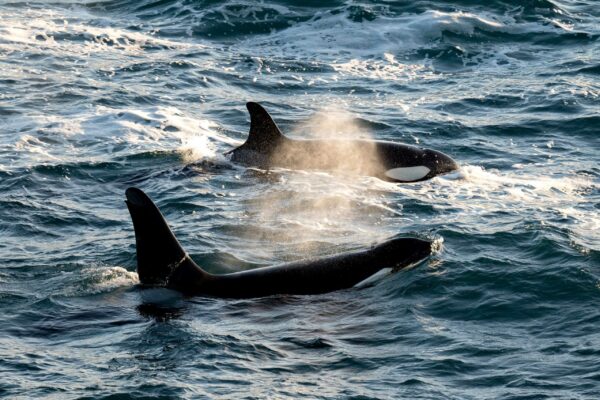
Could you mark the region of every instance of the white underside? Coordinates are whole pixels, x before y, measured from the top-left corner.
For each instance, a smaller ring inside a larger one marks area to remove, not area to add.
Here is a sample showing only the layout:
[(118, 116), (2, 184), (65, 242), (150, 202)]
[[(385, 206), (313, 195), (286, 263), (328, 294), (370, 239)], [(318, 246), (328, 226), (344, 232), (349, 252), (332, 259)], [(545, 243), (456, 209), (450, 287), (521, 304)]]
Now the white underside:
[(369, 285), (383, 278), (388, 275), (392, 272), (392, 268), (383, 268), (372, 275), (368, 277), (362, 281), (353, 286), (356, 288), (361, 288)]
[(422, 166), (416, 166), (412, 167), (396, 168), (385, 171), (385, 175), (392, 179), (404, 182), (408, 182), (415, 181), (422, 179), (429, 174), (430, 170), (428, 167)]

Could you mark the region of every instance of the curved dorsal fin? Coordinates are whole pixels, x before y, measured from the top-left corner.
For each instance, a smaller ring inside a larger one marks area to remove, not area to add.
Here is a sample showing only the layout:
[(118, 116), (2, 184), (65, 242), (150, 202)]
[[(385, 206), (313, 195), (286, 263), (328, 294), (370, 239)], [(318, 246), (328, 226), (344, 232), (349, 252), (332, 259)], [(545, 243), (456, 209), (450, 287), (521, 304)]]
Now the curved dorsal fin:
[(166, 222), (159, 209), (145, 193), (139, 189), (131, 187), (126, 190), (126, 203), (130, 213), (134, 228), (136, 241), (137, 265), (137, 270), (141, 284), (163, 286), (171, 284), (186, 291), (186, 283), (179, 282), (181, 274), (185, 275), (188, 286), (190, 281), (198, 284), (209, 275), (193, 262), (181, 246)]
[(284, 136), (266, 110), (262, 106), (257, 103), (252, 102), (248, 102), (246, 106), (250, 114), (251, 120), (249, 135), (245, 145), (246, 145), (258, 151), (271, 148), (284, 138)]

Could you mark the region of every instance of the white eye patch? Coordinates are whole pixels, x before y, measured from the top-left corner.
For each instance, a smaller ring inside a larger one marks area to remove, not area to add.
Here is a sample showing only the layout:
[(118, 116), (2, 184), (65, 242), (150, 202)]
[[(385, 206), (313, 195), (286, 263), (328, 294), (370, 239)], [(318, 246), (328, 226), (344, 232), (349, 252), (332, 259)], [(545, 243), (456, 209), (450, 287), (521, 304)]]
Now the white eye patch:
[(430, 169), (424, 166), (413, 166), (415, 167), (394, 168), (386, 171), (385, 174), (387, 177), (395, 180), (405, 182), (409, 182), (416, 181), (422, 179), (430, 173)]

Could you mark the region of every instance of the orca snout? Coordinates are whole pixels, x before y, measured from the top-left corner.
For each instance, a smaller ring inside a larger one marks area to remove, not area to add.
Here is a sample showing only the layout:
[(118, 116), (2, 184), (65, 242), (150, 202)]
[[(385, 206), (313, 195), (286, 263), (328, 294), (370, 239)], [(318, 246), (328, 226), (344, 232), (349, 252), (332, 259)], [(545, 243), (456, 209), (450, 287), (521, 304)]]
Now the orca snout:
[(398, 259), (398, 255), (402, 255), (407, 265), (418, 261), (424, 259), (432, 253), (432, 242), (426, 240), (414, 238), (396, 238), (383, 243), (375, 247), (375, 250), (382, 259), (391, 260)]
[(441, 152), (434, 150), (425, 150), (426, 154), (425, 157), (427, 160), (431, 170), (431, 175), (435, 176), (457, 170), (460, 168), (457, 162), (447, 155)]

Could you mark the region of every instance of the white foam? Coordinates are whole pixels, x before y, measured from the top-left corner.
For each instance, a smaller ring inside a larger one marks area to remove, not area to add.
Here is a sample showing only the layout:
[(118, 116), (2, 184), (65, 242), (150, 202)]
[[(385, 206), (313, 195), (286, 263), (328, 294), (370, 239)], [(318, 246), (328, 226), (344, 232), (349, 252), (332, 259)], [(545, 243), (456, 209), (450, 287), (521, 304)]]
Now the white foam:
[(334, 62), (331, 65), (337, 73), (343, 76), (355, 76), (370, 79), (398, 81), (408, 81), (416, 79), (439, 79), (436, 75), (423, 64), (403, 63), (396, 60), (394, 56), (388, 53), (384, 53), (384, 59), (360, 59), (354, 58), (348, 61), (342, 62)]
[[(130, 287), (139, 283), (139, 278), (137, 273), (118, 266), (110, 267), (94, 265), (80, 270), (63, 274), (60, 278), (61, 288), (62, 294), (68, 296), (78, 296), (109, 292), (122, 287)], [(67, 275), (70, 280), (65, 284), (64, 280)]]
[[(592, 191), (600, 189), (600, 185), (590, 177), (574, 174), (556, 177), (543, 175), (548, 169), (543, 166), (525, 166), (521, 169), (501, 172), (492, 170), (488, 171), (478, 166), (467, 166), (455, 172), (437, 177), (431, 180), (409, 185), (402, 185), (380, 182), (377, 185), (390, 191), (397, 192), (416, 202), (429, 204), (442, 212), (429, 217), (433, 223), (472, 223), (480, 233), (492, 233), (505, 230), (506, 225), (484, 224), (479, 222), (489, 214), (511, 212), (518, 221), (523, 218), (541, 218), (541, 222), (545, 224), (556, 223), (561, 230), (568, 224), (572, 240), (584, 247), (600, 250), (600, 216), (587, 195)], [(421, 219), (419, 223), (428, 223)]]
[(107, 291), (118, 287), (131, 286), (139, 283), (138, 273), (129, 271), (127, 269), (120, 267), (104, 267), (106, 268), (90, 269), (84, 269), (82, 273), (90, 273), (97, 281), (96, 288), (100, 291)]
[[(365, 23), (353, 21), (346, 13), (335, 13), (325, 12), (317, 13), (312, 20), (300, 23), (282, 31), (274, 32), (266, 38), (251, 38), (241, 44), (245, 47), (249, 46), (262, 46), (267, 53), (284, 57), (300, 54), (320, 54), (319, 60), (329, 56), (336, 59), (348, 59), (346, 55), (350, 54), (353, 59), (367, 59), (419, 48), (428, 43), (440, 38), (446, 32), (473, 35), (477, 30), (512, 33), (552, 29), (539, 24), (517, 23), (512, 18), (505, 16), (500, 20), (495, 16), (462, 12), (446, 12), (430, 10), (423, 13), (389, 17), (380, 14), (375, 22), (371, 21)], [(355, 34), (359, 31), (360, 35)]]
[[(21, 51), (50, 53), (55, 52), (61, 56), (70, 55), (82, 55), (100, 52), (111, 52), (117, 54), (127, 54), (134, 55), (143, 53), (145, 46), (159, 46), (169, 49), (206, 49), (204, 45), (193, 42), (183, 42), (158, 38), (148, 33), (132, 31), (114, 27), (114, 23), (107, 22), (104, 26), (93, 26), (86, 23), (90, 16), (81, 9), (71, 9), (67, 15), (56, 10), (46, 9), (20, 8), (18, 12), (14, 11), (4, 10), (0, 22), (0, 51)], [(158, 53), (154, 57), (166, 57), (166, 54)], [(71, 40), (75, 37), (80, 40)], [(55, 39), (65, 37), (66, 39)]]
[[(305, 83), (309, 86), (318, 85), (350, 76), (365, 79), (385, 80), (405, 82), (417, 79), (439, 80), (447, 78), (434, 72), (433, 61), (441, 50), (448, 47), (451, 43), (441, 43), (448, 32), (461, 35), (478, 36), (483, 32), (501, 32), (509, 34), (520, 34), (565, 31), (565, 26), (519, 21), (507, 14), (501, 16), (484, 12), (472, 13), (459, 11), (451, 12), (431, 10), (418, 14), (407, 14), (387, 16), (382, 12), (374, 21), (358, 22), (351, 17), (349, 9), (344, 12), (319, 11), (311, 20), (300, 22), (286, 29), (275, 31), (269, 35), (253, 36), (235, 45), (243, 55), (248, 48), (257, 49), (268, 60), (299, 60), (332, 66), (337, 75), (328, 74), (321, 77), (312, 77)], [(484, 41), (464, 47), (454, 46), (458, 57), (466, 64), (476, 61), (479, 69), (489, 68), (496, 71), (499, 62), (517, 64), (523, 62), (508, 55), (521, 49), (510, 42), (491, 48)], [(433, 51), (423, 59), (415, 60), (409, 56), (416, 50), (429, 49)], [(273, 73), (260, 63), (252, 80), (259, 79), (260, 75)], [(297, 80), (290, 74), (279, 81)]]
[(86, 109), (77, 115), (63, 116), (32, 115), (13, 117), (5, 124), (5, 128), (14, 132), (27, 132), (11, 142), (6, 138), (0, 141), (0, 148), (20, 155), (10, 167), (29, 166), (33, 164), (50, 164), (76, 162), (85, 159), (90, 162), (98, 162), (109, 161), (116, 156), (122, 156), (147, 151), (179, 151), (185, 162), (209, 160), (217, 162), (227, 162), (221, 153), (222, 147), (235, 145), (239, 143), (219, 132), (217, 124), (211, 120), (193, 117), (174, 107), (151, 107), (144, 109), (118, 109), (99, 106), (90, 111)]
[(102, 117), (108, 116), (116, 128), (123, 136), (126, 142), (139, 146), (146, 146), (150, 149), (157, 150), (171, 150), (175, 147), (184, 157), (186, 162), (197, 161), (203, 159), (214, 159), (220, 156), (218, 149), (218, 143), (233, 144), (238, 143), (217, 131), (218, 126), (215, 122), (205, 119), (197, 119), (187, 115), (175, 107), (155, 107), (144, 110), (124, 110), (106, 109), (102, 110)]

